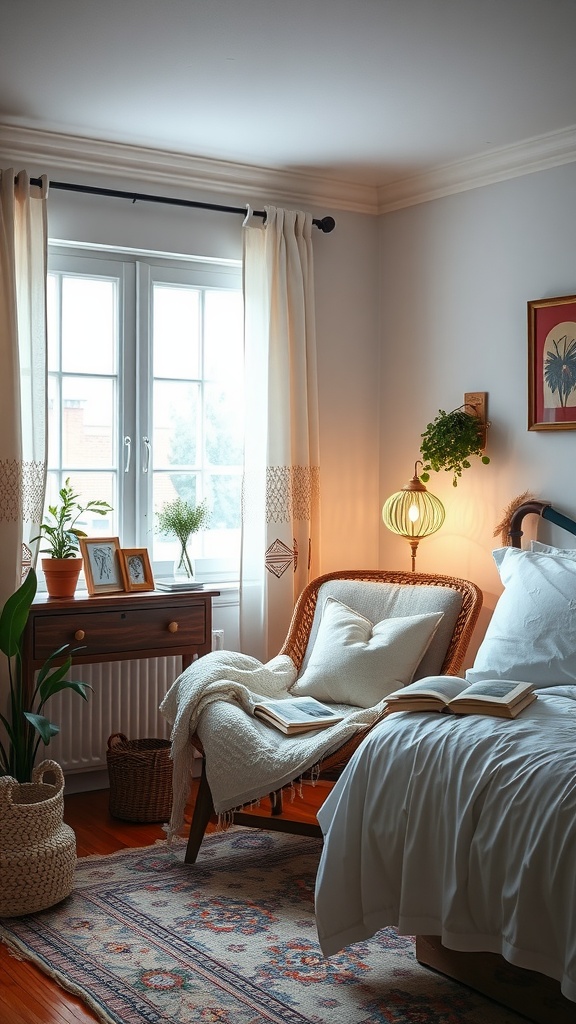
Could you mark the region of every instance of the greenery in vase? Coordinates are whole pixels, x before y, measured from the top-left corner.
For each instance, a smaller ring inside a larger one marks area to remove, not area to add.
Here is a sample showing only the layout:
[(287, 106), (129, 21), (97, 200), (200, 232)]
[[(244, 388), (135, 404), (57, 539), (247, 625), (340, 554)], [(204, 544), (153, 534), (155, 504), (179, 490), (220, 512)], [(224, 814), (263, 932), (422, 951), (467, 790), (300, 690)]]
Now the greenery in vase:
[[(43, 713), (46, 702), (57, 693), (65, 689), (70, 689), (86, 700), (89, 684), (71, 681), (65, 678), (71, 666), (73, 650), (68, 643), (60, 647), (49, 656), (39, 671), (31, 694), (27, 693), (22, 676), (22, 651), (23, 635), (30, 607), (36, 593), (37, 579), (35, 571), (31, 568), (22, 584), (7, 601), (0, 615), (0, 650), (8, 658), (9, 700), (6, 715), (0, 713), (0, 720), (4, 727), (7, 739), (0, 743), (0, 775), (9, 775), (21, 783), (30, 782), (35, 761), (40, 742), (48, 745), (52, 737), (59, 733), (59, 727), (52, 723)], [(64, 655), (68, 651), (63, 664), (55, 666), (54, 661)]]
[(482, 426), (477, 417), (466, 412), (464, 407), (460, 407), (449, 413), (440, 410), (433, 422), (428, 424), (426, 430), (421, 436), (423, 440), (420, 449), (423, 460), (423, 471), (419, 477), (425, 484), (430, 478), (430, 471), (444, 470), (453, 474), (452, 486), (456, 487), (464, 469), (470, 468), (471, 464), (469, 460), (470, 456), (478, 456), (483, 464), (487, 464), (491, 461), (483, 452), (482, 445), (483, 435)]
[(40, 533), (32, 539), (44, 542), (48, 546), (40, 548), (40, 554), (49, 554), (52, 559), (63, 559), (79, 557), (79, 537), (86, 537), (86, 533), (75, 525), (82, 514), (87, 512), (103, 515), (114, 510), (107, 502), (102, 500), (92, 500), (82, 506), (78, 500), (79, 496), (72, 487), (68, 477), (64, 486), (59, 492), (60, 505), (48, 505), (48, 520), (40, 525)]
[(207, 525), (210, 518), (210, 513), (205, 500), (197, 505), (180, 497), (165, 503), (157, 514), (158, 528), (162, 534), (176, 537), (180, 543), (181, 548), (177, 566), (178, 571), (183, 570), (191, 579), (194, 575), (193, 565), (187, 550), (187, 546), (190, 536)]

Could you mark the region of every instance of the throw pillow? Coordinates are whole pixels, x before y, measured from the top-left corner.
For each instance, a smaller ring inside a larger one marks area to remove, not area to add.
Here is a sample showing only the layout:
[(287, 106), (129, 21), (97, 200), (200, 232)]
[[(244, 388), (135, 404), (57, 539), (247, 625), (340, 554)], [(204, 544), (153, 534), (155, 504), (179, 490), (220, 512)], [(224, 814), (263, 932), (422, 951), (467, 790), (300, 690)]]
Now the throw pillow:
[(532, 682), (539, 687), (576, 682), (576, 562), (574, 558), (508, 547), (492, 552), (505, 590), (498, 601), (473, 665), (466, 673), (467, 680), (473, 682), (490, 678)]
[(315, 642), (305, 671), (290, 690), (295, 695), (310, 695), (320, 700), (369, 708), (379, 703), (389, 693), (410, 681), (442, 618), (442, 613), (435, 613), (388, 618), (374, 625), (369, 619), (330, 596), (325, 603)]

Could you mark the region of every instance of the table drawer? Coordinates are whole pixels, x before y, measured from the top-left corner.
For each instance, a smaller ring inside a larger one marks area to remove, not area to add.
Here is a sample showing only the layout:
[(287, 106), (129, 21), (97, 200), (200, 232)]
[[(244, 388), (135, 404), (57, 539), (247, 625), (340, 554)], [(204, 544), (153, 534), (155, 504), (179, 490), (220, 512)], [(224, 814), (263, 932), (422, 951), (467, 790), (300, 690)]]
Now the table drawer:
[(115, 610), (75, 610), (69, 613), (49, 614), (36, 617), (34, 623), (32, 658), (36, 661), (43, 660), (65, 643), (83, 648), (77, 653), (84, 659), (92, 655), (112, 655), (116, 653), (133, 654), (137, 657), (140, 652), (153, 651), (170, 654), (171, 649), (204, 644), (207, 638), (207, 626), (206, 603), (200, 602), (196, 605), (184, 607), (122, 608)]

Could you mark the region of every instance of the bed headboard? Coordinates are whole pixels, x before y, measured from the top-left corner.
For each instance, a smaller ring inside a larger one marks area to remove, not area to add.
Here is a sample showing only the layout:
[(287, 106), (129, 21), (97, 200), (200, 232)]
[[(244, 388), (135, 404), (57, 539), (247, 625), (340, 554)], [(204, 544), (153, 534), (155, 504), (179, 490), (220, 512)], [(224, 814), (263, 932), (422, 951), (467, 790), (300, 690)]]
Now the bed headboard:
[(508, 535), (511, 541), (511, 545), (520, 548), (523, 533), (521, 526), (524, 518), (527, 514), (534, 513), (575, 535), (576, 535), (576, 522), (555, 510), (550, 503), (533, 499), (522, 503), (514, 512), (511, 517)]

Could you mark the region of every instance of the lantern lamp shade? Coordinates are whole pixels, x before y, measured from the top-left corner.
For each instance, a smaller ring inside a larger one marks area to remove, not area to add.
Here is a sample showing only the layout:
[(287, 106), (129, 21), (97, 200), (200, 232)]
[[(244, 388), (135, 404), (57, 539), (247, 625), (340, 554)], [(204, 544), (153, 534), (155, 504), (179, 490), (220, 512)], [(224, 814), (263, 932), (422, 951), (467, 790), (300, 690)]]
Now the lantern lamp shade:
[(382, 510), (382, 516), (386, 528), (410, 541), (412, 552), (412, 567), (414, 571), (416, 551), (419, 540), (432, 534), (442, 527), (445, 517), (445, 511), (441, 500), (427, 490), (415, 473), (414, 477), (402, 490), (391, 495), (386, 501)]

